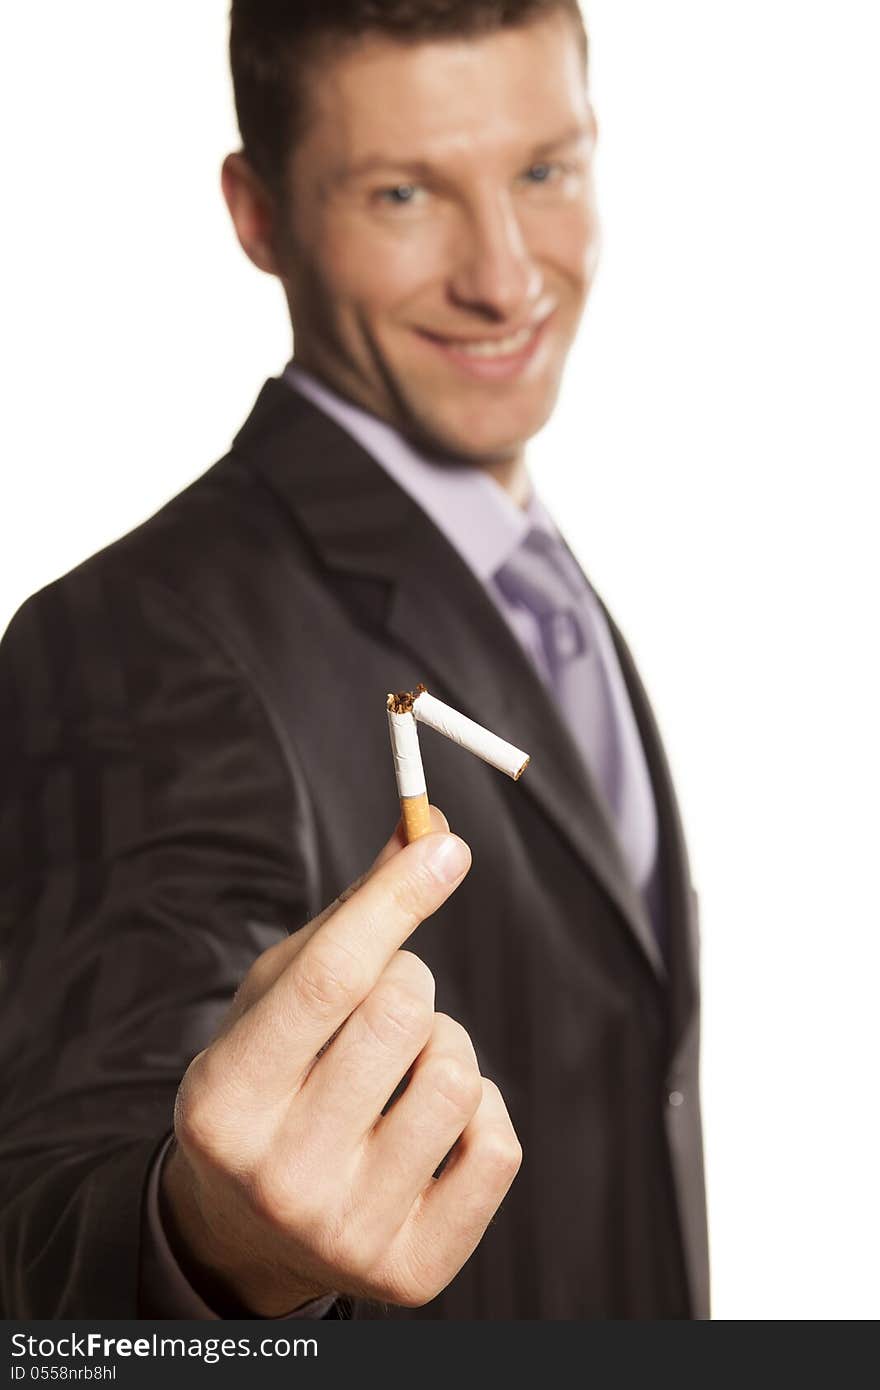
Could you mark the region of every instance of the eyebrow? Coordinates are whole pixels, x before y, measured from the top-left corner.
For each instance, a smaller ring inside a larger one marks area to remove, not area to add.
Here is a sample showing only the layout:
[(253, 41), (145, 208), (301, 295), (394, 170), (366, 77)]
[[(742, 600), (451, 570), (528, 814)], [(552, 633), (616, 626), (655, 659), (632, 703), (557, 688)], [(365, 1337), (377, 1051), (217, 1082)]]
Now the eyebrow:
[[(368, 155), (339, 171), (335, 182), (340, 183), (374, 174), (392, 170), (406, 174), (414, 179), (428, 179), (437, 172), (436, 166), (424, 159), (414, 159), (376, 152)], [(532, 148), (527, 159), (539, 159), (555, 151), (584, 139), (589, 133), (589, 127), (584, 124), (578, 124), (561, 134)]]
[(392, 170), (406, 173), (418, 178), (428, 178), (434, 171), (434, 166), (427, 161), (418, 159), (398, 158), (392, 155), (376, 153), (368, 156), (346, 167), (339, 172), (337, 181), (342, 182), (374, 173)]
[(551, 153), (555, 150), (579, 142), (589, 136), (590, 130), (587, 124), (580, 123), (570, 128), (560, 136), (543, 143), (532, 150), (532, 158)]

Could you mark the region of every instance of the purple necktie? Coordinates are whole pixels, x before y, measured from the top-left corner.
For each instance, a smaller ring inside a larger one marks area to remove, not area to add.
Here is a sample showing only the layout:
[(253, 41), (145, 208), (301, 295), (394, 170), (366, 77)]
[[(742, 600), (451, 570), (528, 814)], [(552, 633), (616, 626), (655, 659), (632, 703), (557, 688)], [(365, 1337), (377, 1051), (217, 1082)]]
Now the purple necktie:
[(626, 862), (635, 883), (644, 895), (659, 934), (653, 887), (658, 843), (656, 808), (644, 752), (607, 621), (597, 599), (563, 540), (533, 528), (507, 562), (495, 573), (495, 580), (505, 599), (528, 610), (536, 622), (553, 691), (585, 761), (607, 805)]

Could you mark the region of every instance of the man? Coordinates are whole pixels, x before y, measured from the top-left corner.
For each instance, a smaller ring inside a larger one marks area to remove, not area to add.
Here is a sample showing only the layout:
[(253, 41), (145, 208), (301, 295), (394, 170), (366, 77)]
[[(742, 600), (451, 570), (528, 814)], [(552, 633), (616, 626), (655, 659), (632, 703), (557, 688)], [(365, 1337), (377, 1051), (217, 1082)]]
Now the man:
[[(294, 363), (264, 390), (229, 455), (142, 527), (27, 602), (3, 645), (5, 1011), (2, 1170), (4, 1311), (14, 1316), (255, 1316), (684, 1317), (706, 1314), (705, 1238), (697, 1081), (695, 911), (680, 823), (657, 733), (629, 653), (531, 489), (523, 446), (548, 417), (594, 272), (598, 235), (590, 169), (596, 129), (585, 83), (585, 34), (571, 0), (290, 3), (233, 3), (231, 55), (244, 150), (224, 163), (223, 192), (244, 251), (285, 286), (295, 339)], [(424, 744), (430, 787), (462, 838), (435, 812), (435, 832), (404, 848), (396, 831), (360, 885), (320, 912), (372, 860), (395, 806), (383, 697), (419, 681), (532, 754), (517, 786), (458, 750)]]

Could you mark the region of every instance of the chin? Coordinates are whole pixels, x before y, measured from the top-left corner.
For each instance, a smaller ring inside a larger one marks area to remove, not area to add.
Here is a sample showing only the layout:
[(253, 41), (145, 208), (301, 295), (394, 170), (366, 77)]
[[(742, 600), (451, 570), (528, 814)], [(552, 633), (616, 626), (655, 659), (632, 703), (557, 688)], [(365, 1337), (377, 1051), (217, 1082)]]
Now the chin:
[(508, 431), (501, 437), (490, 434), (480, 435), (422, 422), (416, 429), (409, 432), (416, 446), (433, 455), (472, 466), (489, 466), (510, 461), (521, 455), (529, 437), (512, 436)]
[(435, 453), (452, 457), (464, 463), (486, 466), (508, 462), (520, 456), (528, 442), (546, 423), (552, 412), (556, 397), (555, 391), (551, 397), (532, 404), (530, 408), (501, 410), (497, 402), (492, 402), (487, 408), (471, 410), (465, 418), (443, 418), (426, 413), (414, 419), (411, 433), (415, 440)]

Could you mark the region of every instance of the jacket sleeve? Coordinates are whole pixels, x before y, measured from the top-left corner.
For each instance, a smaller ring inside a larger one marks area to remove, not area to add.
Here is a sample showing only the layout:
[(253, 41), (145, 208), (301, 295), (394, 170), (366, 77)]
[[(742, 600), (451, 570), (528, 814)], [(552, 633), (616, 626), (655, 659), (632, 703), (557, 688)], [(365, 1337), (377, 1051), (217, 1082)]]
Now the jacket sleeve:
[(0, 646), (0, 1308), (11, 1318), (137, 1317), (144, 1314), (139, 1292), (140, 1243), (148, 1173), (171, 1127), (176, 1088), (191, 1058), (207, 1044), (240, 980), (257, 954), (305, 921), (314, 909), (313, 838), (291, 773), (261, 702), (230, 648), (159, 584), (105, 563), (107, 552), (31, 598), (17, 614)]

